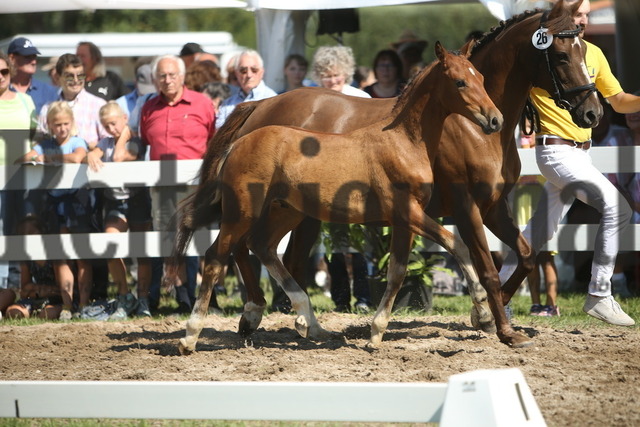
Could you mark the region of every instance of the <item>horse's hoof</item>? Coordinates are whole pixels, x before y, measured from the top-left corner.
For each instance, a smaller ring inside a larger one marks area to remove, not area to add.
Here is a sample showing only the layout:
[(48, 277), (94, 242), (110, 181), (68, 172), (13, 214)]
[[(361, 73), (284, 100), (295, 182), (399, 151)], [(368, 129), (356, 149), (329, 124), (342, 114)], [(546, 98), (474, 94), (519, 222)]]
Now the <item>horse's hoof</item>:
[(192, 354), (195, 350), (195, 346), (191, 347), (187, 345), (187, 342), (185, 338), (180, 338), (179, 343), (178, 349), (181, 355), (186, 356)]
[(377, 350), (379, 347), (380, 346), (375, 344), (371, 341), (370, 341), (366, 343), (365, 348), (365, 349), (370, 350)]
[(533, 346), (534, 342), (527, 336), (523, 334), (516, 332), (505, 340), (503, 341), (508, 345), (513, 348), (525, 348)]
[(482, 317), (478, 311), (477, 307), (473, 306), (471, 312), (470, 317), (472, 326), (477, 330), (481, 330), (486, 333), (491, 334), (496, 334), (497, 330), (494, 319), (490, 314), (487, 316)]
[(300, 316), (296, 319), (295, 323), (295, 327), (300, 336), (304, 338), (307, 338), (309, 333), (309, 327), (306, 320), (304, 316)]
[(339, 335), (326, 330), (318, 325), (317, 327), (313, 328), (309, 328), (308, 333), (308, 338), (313, 340), (320, 341), (326, 341), (334, 337), (338, 337)]

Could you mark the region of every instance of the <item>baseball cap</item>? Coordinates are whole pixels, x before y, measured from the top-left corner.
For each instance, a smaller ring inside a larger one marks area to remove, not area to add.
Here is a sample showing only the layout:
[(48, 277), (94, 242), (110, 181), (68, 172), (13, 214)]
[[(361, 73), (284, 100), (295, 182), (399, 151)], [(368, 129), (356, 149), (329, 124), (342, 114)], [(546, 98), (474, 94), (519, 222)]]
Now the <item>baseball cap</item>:
[(203, 48), (197, 43), (189, 42), (191, 43), (186, 43), (182, 48), (180, 52), (179, 56), (186, 56), (204, 52)]
[(16, 54), (24, 56), (33, 55), (33, 54), (40, 55), (39, 50), (34, 46), (30, 40), (24, 37), (18, 37), (12, 40), (8, 48), (8, 54)]
[(136, 85), (138, 92), (142, 95), (156, 92), (156, 88), (152, 80), (152, 69), (150, 64), (144, 64), (139, 67), (136, 72)]

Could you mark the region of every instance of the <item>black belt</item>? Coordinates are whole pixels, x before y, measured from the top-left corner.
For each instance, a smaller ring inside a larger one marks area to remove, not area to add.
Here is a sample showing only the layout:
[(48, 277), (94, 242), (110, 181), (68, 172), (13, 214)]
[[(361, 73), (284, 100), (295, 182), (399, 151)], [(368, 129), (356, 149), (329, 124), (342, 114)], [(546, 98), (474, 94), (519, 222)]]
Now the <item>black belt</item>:
[(536, 139), (536, 145), (566, 145), (581, 149), (586, 150), (590, 149), (592, 141), (589, 140), (582, 142), (571, 140), (550, 136), (537, 136)]

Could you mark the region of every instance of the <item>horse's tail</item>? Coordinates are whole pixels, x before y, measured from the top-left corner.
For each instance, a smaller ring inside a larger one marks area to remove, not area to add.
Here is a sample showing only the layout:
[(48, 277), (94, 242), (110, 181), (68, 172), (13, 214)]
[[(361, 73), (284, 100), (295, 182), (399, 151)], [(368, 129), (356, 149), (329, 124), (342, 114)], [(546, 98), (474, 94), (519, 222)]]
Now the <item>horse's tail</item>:
[(220, 219), (221, 215), (220, 192), (218, 186), (218, 175), (225, 158), (236, 139), (242, 127), (258, 105), (260, 101), (238, 104), (223, 125), (209, 142), (199, 174), (199, 184), (195, 192), (184, 198), (178, 206), (170, 225), (170, 230), (176, 233), (171, 257), (168, 261), (166, 275), (177, 274), (177, 267), (185, 255), (188, 245), (196, 230)]

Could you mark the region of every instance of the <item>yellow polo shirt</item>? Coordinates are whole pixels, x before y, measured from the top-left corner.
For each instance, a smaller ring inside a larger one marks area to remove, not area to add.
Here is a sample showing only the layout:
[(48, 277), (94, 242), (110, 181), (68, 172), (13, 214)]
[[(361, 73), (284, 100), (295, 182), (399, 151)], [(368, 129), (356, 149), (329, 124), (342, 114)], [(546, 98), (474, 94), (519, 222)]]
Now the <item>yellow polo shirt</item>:
[[(531, 91), (531, 98), (540, 115), (541, 129), (539, 135), (547, 134), (554, 135), (567, 139), (583, 142), (591, 139), (592, 128), (585, 129), (578, 126), (573, 122), (568, 111), (557, 107), (547, 91), (540, 88), (534, 87)], [(590, 43), (585, 41), (587, 46), (586, 57), (587, 70), (598, 91), (606, 98), (622, 92), (622, 87), (613, 74), (605, 57), (600, 48)]]

